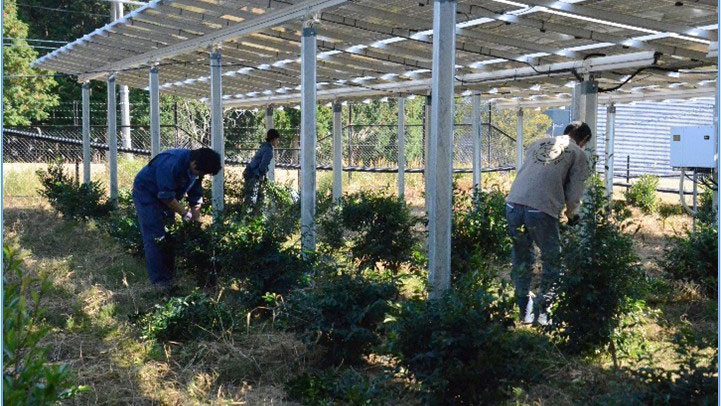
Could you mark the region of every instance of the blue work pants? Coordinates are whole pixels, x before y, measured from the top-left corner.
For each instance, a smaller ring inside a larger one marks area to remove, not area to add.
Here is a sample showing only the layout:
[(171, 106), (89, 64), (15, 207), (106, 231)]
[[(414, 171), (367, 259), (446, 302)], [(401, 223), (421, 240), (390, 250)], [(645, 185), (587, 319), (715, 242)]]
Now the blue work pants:
[(532, 278), (532, 270), (535, 259), (533, 247), (534, 242), (538, 247), (541, 255), (542, 269), (539, 294), (533, 307), (535, 317), (538, 317), (539, 312), (545, 312), (553, 293), (553, 287), (560, 275), (560, 243), (559, 220), (550, 215), (530, 207), (514, 203), (507, 203), (506, 212), (510, 234), (512, 238), (512, 278), (514, 283), (516, 302), (519, 307), (522, 321), (526, 313)]
[(132, 194), (138, 217), (143, 242), (147, 272), (151, 283), (155, 285), (170, 285), (174, 279), (175, 265), (174, 245), (170, 237), (166, 235), (165, 225), (173, 220), (174, 213), (160, 201), (156, 199), (154, 203), (146, 204), (140, 202), (149, 200), (139, 198), (139, 192), (134, 189)]

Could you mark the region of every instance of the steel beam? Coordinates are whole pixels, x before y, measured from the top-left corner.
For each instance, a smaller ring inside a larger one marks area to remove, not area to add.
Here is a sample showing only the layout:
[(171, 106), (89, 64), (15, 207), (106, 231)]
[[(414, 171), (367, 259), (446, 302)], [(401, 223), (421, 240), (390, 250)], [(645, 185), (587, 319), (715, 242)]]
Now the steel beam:
[(429, 298), (438, 299), (450, 286), (451, 254), (452, 175), (453, 152), (454, 112), (455, 58), (456, 40), (455, 36), (456, 12), (457, 0), (434, 0), (432, 93), (435, 100), (431, 109), (431, 135), (429, 156), (431, 172), (428, 177), (431, 194), (429, 216), (429, 250), (428, 254), (429, 266)]
[(314, 219), (315, 215), (316, 171), (316, 71), (316, 29), (310, 25), (303, 28), (301, 42), (301, 173), (301, 249), (305, 252), (311, 252), (315, 251), (316, 240)]
[[(185, 53), (214, 44), (220, 43), (227, 40), (243, 36), (293, 20), (305, 17), (326, 8), (335, 6), (346, 2), (348, 0), (306, 0), (299, 3), (260, 15), (255, 18), (217, 30), (208, 27), (210, 31), (205, 35), (177, 43), (161, 49), (154, 50), (109, 64), (99, 70), (112, 71), (146, 64)], [(96, 74), (89, 75), (84, 79), (93, 79)]]
[(216, 218), (222, 211), (224, 207), (224, 162), (225, 158), (223, 117), (222, 96), (222, 73), (221, 64), (222, 62), (220, 50), (215, 50), (210, 56), (211, 89), (210, 94), (211, 122), (211, 147), (221, 156), (221, 170), (212, 178), (212, 201), (213, 213)]

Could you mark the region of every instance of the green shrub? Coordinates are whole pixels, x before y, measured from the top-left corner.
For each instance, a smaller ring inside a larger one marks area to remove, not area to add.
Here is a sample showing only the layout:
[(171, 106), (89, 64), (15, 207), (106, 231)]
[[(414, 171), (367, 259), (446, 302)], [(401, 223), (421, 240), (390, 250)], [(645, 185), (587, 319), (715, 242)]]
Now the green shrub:
[(631, 310), (633, 299), (640, 295), (641, 283), (644, 277), (634, 250), (632, 237), (622, 232), (623, 223), (618, 223), (619, 219), (614, 217), (615, 213), (609, 210), (603, 185), (597, 176), (589, 181), (581, 215), (578, 224), (568, 229), (563, 236), (563, 271), (554, 288), (557, 300), (553, 305), (551, 324), (548, 329), (564, 349), (571, 353), (586, 353), (610, 344), (614, 330), (618, 327), (622, 315)]
[(299, 401), (304, 405), (309, 406), (365, 406), (369, 405), (380, 406), (387, 404), (389, 399), (381, 380), (373, 380), (348, 367), (339, 372), (334, 369), (330, 369), (301, 375), (292, 380), (288, 385), (288, 392), (291, 399)]
[(69, 399), (81, 392), (90, 391), (89, 387), (73, 385), (71, 373), (66, 364), (57, 365), (51, 364), (48, 359), (49, 346), (44, 346), (39, 343), (50, 333), (50, 328), (42, 323), (45, 312), (41, 299), (49, 292), (50, 284), (46, 278), (39, 279), (34, 277), (21, 266), (22, 261), (19, 249), (5, 245), (3, 252), (3, 405), (51, 405), (62, 399)]
[(531, 351), (540, 347), (533, 336), (514, 333), (513, 301), (502, 287), (486, 287), (468, 282), (474, 275), (467, 275), (441, 298), (430, 300), (412, 300), (403, 303), (398, 314), (389, 326), (391, 332), (389, 349), (398, 358), (400, 365), (413, 374), (421, 383), (428, 404), (437, 405), (491, 404), (507, 397), (510, 388), (536, 379), (544, 367), (540, 360), (534, 361)]
[(233, 319), (229, 310), (221, 303), (196, 290), (188, 296), (171, 298), (164, 303), (155, 305), (152, 311), (141, 318), (142, 339), (165, 341), (171, 340), (175, 341), (188, 340), (204, 337), (214, 332), (221, 332), (233, 328)]
[(344, 247), (343, 241), (350, 241), (350, 254), (357, 263), (360, 269), (375, 269), (379, 263), (386, 269), (398, 271), (402, 265), (412, 263), (413, 250), (419, 239), (414, 230), (415, 225), (419, 223), (420, 219), (412, 215), (410, 209), (403, 200), (397, 197), (373, 191), (363, 191), (344, 196), (341, 201), (340, 207), (328, 210), (319, 221), (319, 240), (336, 250)]
[(277, 224), (272, 224), (272, 218), (260, 217), (246, 217), (240, 220), (231, 218), (226, 220), (221, 231), (216, 231), (219, 235), (218, 242), (214, 249), (223, 277), (234, 279), (240, 282), (241, 292), (247, 306), (255, 306), (264, 303), (263, 296), (269, 293), (284, 295), (299, 284), (303, 275), (308, 269), (308, 262), (303, 259), (299, 250), (281, 246), (287, 237)]
[(506, 262), (510, 261), (511, 243), (505, 214), (506, 210), (505, 196), (499, 189), (488, 192), (476, 191), (472, 194), (461, 192), (455, 192), (454, 203), (452, 243), (452, 275), (455, 280), (462, 275), (479, 270), (488, 262), (489, 258), (501, 262)]
[(118, 207), (107, 216), (98, 221), (98, 227), (109, 235), (115, 240), (132, 255), (142, 257), (144, 251), (141, 231), (136, 211), (132, 199), (130, 191), (125, 190), (119, 192)]
[(674, 279), (692, 281), (696, 282), (704, 289), (705, 293), (715, 298), (717, 294), (718, 272), (717, 254), (718, 250), (718, 233), (715, 225), (699, 222), (695, 234), (687, 230), (684, 234), (671, 237), (669, 243), (665, 249), (661, 263), (662, 268)]
[(359, 363), (364, 355), (375, 345), (379, 344), (381, 338), (379, 328), (386, 314), (391, 308), (389, 301), (397, 300), (399, 293), (397, 283), (375, 274), (363, 276), (355, 273), (326, 271), (316, 275), (312, 286), (296, 290), (287, 296), (279, 311), (283, 321), (289, 329), (297, 332), (307, 341), (316, 342), (326, 349), (326, 361), (334, 365)]
[(630, 187), (625, 194), (626, 201), (632, 206), (640, 208), (643, 213), (649, 214), (655, 212), (658, 205), (656, 190), (659, 184), (659, 178), (656, 176), (648, 175), (644, 175), (639, 178), (639, 180)]
[(40, 179), (42, 187), (39, 194), (46, 198), (54, 209), (65, 217), (71, 219), (78, 219), (82, 220), (97, 219), (107, 216), (112, 209), (112, 204), (106, 199), (104, 189), (100, 183), (96, 181), (85, 184), (79, 184), (69, 175), (64, 172), (62, 164), (50, 164), (47, 170), (40, 170), (36, 172)]
[(698, 220), (703, 223), (707, 225), (716, 225), (716, 213), (713, 207), (713, 197), (714, 191), (710, 188), (703, 187), (699, 195), (698, 208)]

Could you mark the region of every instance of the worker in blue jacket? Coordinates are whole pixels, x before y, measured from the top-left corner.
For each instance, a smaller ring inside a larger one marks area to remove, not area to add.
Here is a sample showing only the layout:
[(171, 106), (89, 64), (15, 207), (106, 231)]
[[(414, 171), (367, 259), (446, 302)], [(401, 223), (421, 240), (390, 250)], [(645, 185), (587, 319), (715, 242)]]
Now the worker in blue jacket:
[[(202, 202), (202, 176), (207, 175), (215, 175), (221, 170), (221, 161), (218, 153), (209, 148), (193, 149), (172, 149), (164, 151), (153, 158), (136, 176), (133, 185), (132, 197), (137, 211), (142, 235), (147, 270), (150, 281), (157, 289), (165, 291), (172, 287), (174, 275), (174, 252), (173, 245), (166, 237), (165, 225), (173, 220), (176, 212), (186, 221), (200, 222), (200, 209)], [(187, 195), (188, 208), (179, 202)]]
[(253, 200), (253, 196), (256, 192), (258, 187), (256, 203), (257, 207), (261, 206), (263, 198), (262, 190), (262, 184), (265, 180), (273, 154), (274, 147), (278, 146), (280, 139), (280, 133), (275, 129), (271, 129), (267, 131), (266, 140), (261, 146), (243, 172), (244, 180), (244, 200), (247, 207), (251, 207)]

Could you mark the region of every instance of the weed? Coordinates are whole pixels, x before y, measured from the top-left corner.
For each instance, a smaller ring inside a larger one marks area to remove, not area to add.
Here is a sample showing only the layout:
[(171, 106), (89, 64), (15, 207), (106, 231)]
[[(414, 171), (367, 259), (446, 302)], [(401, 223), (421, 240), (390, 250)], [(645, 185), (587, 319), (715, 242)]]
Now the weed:
[(658, 206), (658, 201), (656, 193), (656, 190), (659, 184), (659, 179), (657, 176), (649, 175), (644, 175), (639, 178), (639, 180), (630, 187), (625, 194), (626, 200), (632, 206), (640, 208), (643, 213), (649, 214), (655, 212)]
[(91, 391), (88, 386), (73, 386), (71, 373), (66, 364), (56, 365), (50, 364), (48, 354), (50, 347), (39, 343), (49, 335), (51, 329), (42, 323), (45, 312), (41, 301), (51, 288), (47, 278), (37, 279), (21, 267), (22, 260), (19, 248), (5, 244), (3, 251), (3, 281), (4, 285), (3, 306), (3, 403), (10, 405), (51, 405), (60, 400), (74, 398), (78, 393)]
[(207, 336), (212, 333), (228, 330), (233, 327), (233, 319), (229, 310), (221, 303), (196, 290), (188, 296), (171, 298), (162, 304), (157, 304), (151, 312), (143, 317), (141, 321), (143, 339), (165, 341), (174, 340), (172, 341), (188, 340)]

